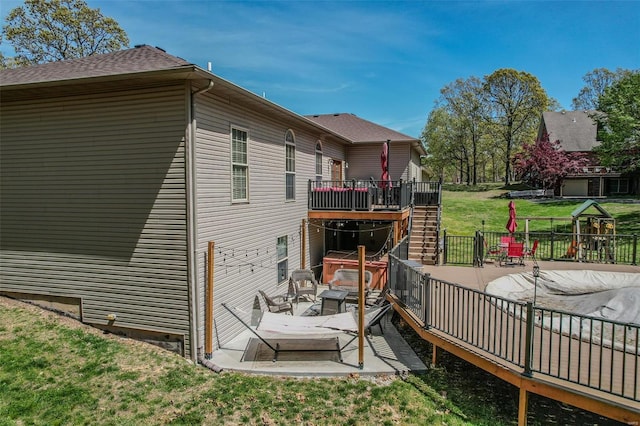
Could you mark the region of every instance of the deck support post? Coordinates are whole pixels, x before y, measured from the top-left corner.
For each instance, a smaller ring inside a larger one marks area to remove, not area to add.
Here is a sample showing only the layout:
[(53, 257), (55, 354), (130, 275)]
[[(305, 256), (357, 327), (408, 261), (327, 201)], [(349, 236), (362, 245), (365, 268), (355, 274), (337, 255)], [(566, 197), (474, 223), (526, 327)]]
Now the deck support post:
[(365, 285), (365, 265), (366, 247), (363, 245), (358, 245), (358, 261), (359, 259), (358, 268), (359, 272), (358, 277), (358, 367), (362, 370), (364, 366), (364, 335), (365, 331), (364, 327), (365, 317), (365, 293), (364, 289)]
[(306, 232), (307, 228), (306, 219), (302, 218), (301, 229), (301, 249), (300, 268), (302, 269), (306, 269)]
[(520, 387), (519, 390), (519, 395), (518, 418), (518, 426), (527, 426), (528, 399), (528, 392), (524, 388)]
[(432, 366), (435, 366), (437, 363), (437, 359), (438, 347), (434, 342), (432, 345), (432, 358), (431, 362)]

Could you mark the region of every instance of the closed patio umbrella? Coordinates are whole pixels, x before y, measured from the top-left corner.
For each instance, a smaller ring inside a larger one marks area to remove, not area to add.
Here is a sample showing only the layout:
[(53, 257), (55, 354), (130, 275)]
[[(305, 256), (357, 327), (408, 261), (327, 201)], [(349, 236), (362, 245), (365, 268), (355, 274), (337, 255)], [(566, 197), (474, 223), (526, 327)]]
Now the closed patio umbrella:
[(511, 200), (508, 206), (509, 208), (509, 218), (506, 227), (510, 234), (513, 234), (516, 230), (517, 226), (516, 217), (516, 210), (515, 203)]
[(387, 185), (391, 186), (389, 180), (388, 159), (389, 151), (388, 142), (384, 143), (380, 157), (381, 163), (381, 168), (382, 170), (380, 187), (384, 189)]

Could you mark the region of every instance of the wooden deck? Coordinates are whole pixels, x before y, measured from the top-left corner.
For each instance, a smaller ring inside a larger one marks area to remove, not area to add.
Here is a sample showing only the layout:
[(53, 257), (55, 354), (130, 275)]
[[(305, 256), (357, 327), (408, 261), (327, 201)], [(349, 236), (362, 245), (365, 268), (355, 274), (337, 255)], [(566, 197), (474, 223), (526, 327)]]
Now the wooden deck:
[[(425, 322), (417, 315), (406, 307), (398, 295), (391, 296), (396, 310), (419, 335), (437, 348), (443, 349), (520, 388), (520, 405), (519, 424), (526, 424), (527, 393), (531, 392), (556, 400), (629, 424), (640, 425), (640, 405), (637, 401), (640, 394), (640, 358), (637, 351), (630, 353), (610, 345), (596, 344), (579, 339), (574, 331), (565, 330), (561, 333), (550, 329), (546, 323), (536, 322), (533, 332), (534, 355), (531, 363), (533, 373), (528, 375), (524, 368), (526, 352), (524, 322), (517, 319), (517, 314), (480, 295), (476, 298), (467, 294), (466, 298), (446, 297), (447, 302), (430, 312), (429, 319), (430, 327), (425, 329)], [(497, 268), (493, 266), (481, 268), (436, 266), (426, 268), (433, 277), (483, 291), (485, 284), (500, 275), (523, 272), (525, 268)], [(550, 262), (545, 268), (560, 269), (568, 266)], [(619, 270), (620, 265), (600, 265), (601, 269), (615, 268)], [(622, 268), (629, 272), (639, 272), (638, 267)]]

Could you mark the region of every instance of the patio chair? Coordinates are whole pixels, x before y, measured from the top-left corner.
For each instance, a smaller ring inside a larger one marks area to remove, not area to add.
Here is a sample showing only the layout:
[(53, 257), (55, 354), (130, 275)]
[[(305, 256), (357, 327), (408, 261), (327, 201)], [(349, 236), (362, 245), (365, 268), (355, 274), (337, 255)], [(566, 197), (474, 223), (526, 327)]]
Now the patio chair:
[(498, 245), (488, 246), (487, 239), (483, 238), (484, 247), (485, 251), (485, 255), (483, 261), (483, 262), (487, 263), (492, 262), (499, 260), (504, 251), (502, 247)]
[[(329, 283), (329, 288), (332, 290), (344, 290), (349, 292), (346, 300), (350, 303), (357, 303), (358, 299), (358, 289), (359, 271), (356, 269), (339, 269), (334, 272), (333, 278)], [(373, 279), (373, 274), (369, 271), (365, 270), (365, 299), (369, 293), (371, 284)]]
[(317, 297), (316, 298), (318, 283), (312, 271), (307, 269), (297, 269), (292, 272), (289, 282), (289, 296), (293, 298), (298, 305), (300, 297), (312, 296), (314, 302), (316, 301)]
[(377, 306), (373, 306), (365, 308), (365, 316), (371, 312), (375, 314), (366, 322), (365, 331), (368, 331), (370, 337), (372, 334), (372, 327), (376, 325), (380, 328), (380, 333), (384, 334), (383, 326), (382, 321), (387, 313), (392, 307), (391, 303), (385, 300), (384, 302)]
[(535, 254), (537, 250), (539, 244), (539, 240), (535, 239), (533, 245), (530, 249), (525, 249), (524, 254), (524, 256), (535, 258)]
[(520, 265), (524, 265), (524, 243), (519, 243), (514, 242), (510, 243), (507, 249), (506, 257), (504, 261), (504, 265), (514, 265), (516, 261)]
[(385, 287), (373, 300), (373, 296), (371, 301), (367, 300), (366, 301), (365, 303), (367, 307), (380, 306), (382, 306), (386, 301), (387, 296), (390, 292), (389, 287), (385, 286)]
[[(284, 300), (284, 296), (278, 296), (270, 297), (265, 294), (263, 290), (259, 290), (259, 292), (265, 301), (269, 312), (276, 313), (287, 312), (293, 315), (293, 306), (291, 302)], [(281, 299), (283, 301), (277, 301), (277, 299)]]

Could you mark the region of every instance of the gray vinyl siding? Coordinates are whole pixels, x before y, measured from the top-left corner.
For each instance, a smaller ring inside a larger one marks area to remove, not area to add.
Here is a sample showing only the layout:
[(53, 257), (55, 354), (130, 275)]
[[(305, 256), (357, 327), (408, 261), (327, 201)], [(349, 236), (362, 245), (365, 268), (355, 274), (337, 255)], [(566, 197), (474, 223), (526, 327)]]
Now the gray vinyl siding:
[(186, 117), (185, 86), (181, 84), (169, 87), (17, 102), (2, 102), (0, 144), (1, 209), (0, 222), (0, 290), (43, 295), (74, 297), (82, 300), (83, 321), (107, 326), (106, 314), (118, 314), (114, 326), (180, 335), (185, 337), (185, 351), (189, 353), (189, 320), (186, 236), (184, 148)]
[[(342, 161), (347, 161), (346, 151), (344, 146), (330, 143), (325, 141), (323, 144), (323, 163), (322, 168), (323, 176), (323, 180), (331, 180), (331, 167), (328, 162), (330, 159)], [(348, 175), (348, 170), (346, 170), (346, 175), (343, 168), (343, 179)], [(315, 165), (314, 170), (315, 172)]]
[(409, 165), (408, 174), (408, 179), (411, 180), (415, 179), (418, 182), (422, 181), (422, 172), (420, 156), (419, 152), (416, 150), (411, 150), (411, 160)]
[[(275, 120), (233, 102), (228, 103), (215, 96), (215, 90), (199, 97), (196, 109), (197, 125), (197, 245), (199, 300), (202, 317), (205, 316), (204, 303), (206, 280), (206, 253), (209, 240), (215, 242), (214, 263), (214, 348), (224, 344), (245, 329), (221, 304), (240, 309), (237, 313), (248, 322), (259, 289), (271, 295), (286, 293), (287, 283), (277, 284), (276, 240), (279, 236), (289, 235), (288, 273), (300, 266), (301, 242), (300, 230), (303, 218), (307, 217), (307, 181), (315, 178), (315, 144), (319, 136), (299, 128), (295, 124)], [(231, 203), (230, 129), (233, 125), (248, 130), (249, 203)], [(296, 135), (296, 200), (285, 201), (285, 132), (290, 128)], [(323, 143), (324, 152), (339, 155), (343, 150), (338, 144)], [(201, 342), (205, 343), (203, 326), (199, 330)], [(263, 300), (257, 299), (264, 309)], [(307, 250), (307, 266), (310, 257)]]
[[(322, 264), (324, 252), (324, 229), (322, 229), (322, 221), (308, 222), (308, 233), (309, 257), (308, 268), (312, 270), (320, 282), (322, 278)], [(322, 280), (322, 282), (326, 282), (326, 280)]]
[[(369, 180), (371, 176), (378, 181), (381, 177), (381, 169), (380, 156), (382, 149), (382, 143), (376, 144), (363, 144), (349, 147), (348, 156), (349, 168), (347, 172), (348, 179), (354, 179)], [(405, 143), (395, 143), (391, 142), (389, 159), (390, 157), (389, 169), (391, 180), (398, 180), (400, 179), (407, 180), (409, 175), (408, 170), (410, 159), (410, 145)]]
[(367, 145), (349, 146), (348, 156), (349, 168), (347, 171), (347, 179), (369, 180), (372, 176), (374, 180), (379, 180), (381, 175), (381, 168), (380, 157), (382, 146), (382, 144), (369, 144)]

